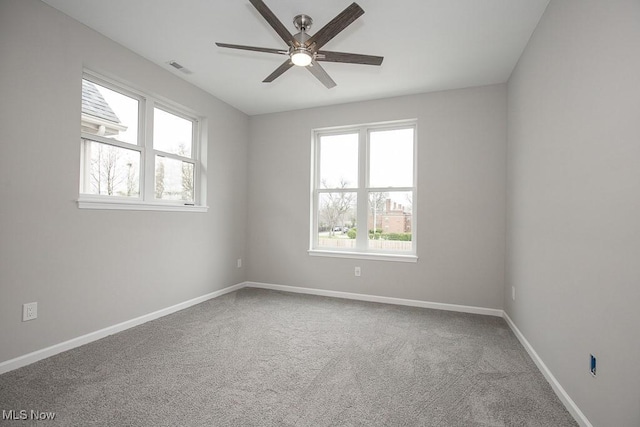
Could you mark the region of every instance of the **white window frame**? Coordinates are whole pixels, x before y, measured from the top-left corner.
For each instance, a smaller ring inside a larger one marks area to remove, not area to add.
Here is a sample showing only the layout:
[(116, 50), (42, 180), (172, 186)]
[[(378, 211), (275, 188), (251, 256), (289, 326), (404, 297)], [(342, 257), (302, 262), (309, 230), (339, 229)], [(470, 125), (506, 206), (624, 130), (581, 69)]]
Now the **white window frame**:
[[(204, 151), (201, 124), (203, 120), (197, 113), (166, 99), (143, 92), (88, 70), (84, 70), (82, 78), (137, 100), (139, 104), (138, 131), (137, 145), (81, 131), (81, 159), (79, 196), (77, 202), (80, 209), (177, 211), (194, 212), (208, 212), (204, 190), (206, 181), (204, 160), (201, 155)], [(86, 185), (87, 174), (85, 169), (88, 161), (85, 148), (86, 140), (140, 152), (139, 197), (127, 197), (91, 194), (82, 192)], [(186, 203), (180, 200), (163, 200), (155, 198), (155, 155), (194, 164), (194, 186), (193, 203)], [(153, 124), (155, 108), (192, 122), (192, 137), (191, 158), (158, 150), (153, 147)]]
[[(308, 252), (310, 256), (317, 256), (407, 262), (417, 262), (417, 231), (418, 227), (417, 179), (418, 173), (417, 162), (418, 128), (416, 119), (338, 127), (315, 129), (312, 134), (311, 167), (310, 246)], [(347, 249), (318, 247), (318, 207), (319, 193), (330, 193), (351, 192), (356, 193), (357, 201), (357, 224), (368, 224), (368, 203), (369, 193), (378, 191), (383, 192), (412, 192), (412, 216), (411, 220), (412, 242), (412, 251), (399, 251), (377, 250), (368, 248), (368, 232), (361, 232), (356, 234), (356, 248)], [(397, 130), (413, 128), (413, 187), (369, 187), (370, 155), (370, 133), (377, 131)], [(324, 136), (350, 134), (358, 134), (358, 182), (355, 187), (326, 189), (320, 189), (320, 138)]]

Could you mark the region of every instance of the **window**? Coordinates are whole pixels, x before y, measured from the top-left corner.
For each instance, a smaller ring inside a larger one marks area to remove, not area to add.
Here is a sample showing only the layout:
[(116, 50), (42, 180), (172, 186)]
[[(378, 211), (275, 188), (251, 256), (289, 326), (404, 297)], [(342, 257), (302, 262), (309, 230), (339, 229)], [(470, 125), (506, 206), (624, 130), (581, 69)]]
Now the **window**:
[(416, 121), (399, 122), (334, 129), (315, 130), (313, 139), (312, 206), (310, 254), (315, 255), (381, 259), (386, 260), (416, 261), (415, 179)]
[(199, 123), (195, 116), (184, 109), (131, 89), (116, 84), (90, 73), (85, 73), (82, 83), (81, 138), (81, 171), (79, 207), (83, 208), (206, 211), (199, 189), (201, 185), (201, 163), (199, 157)]

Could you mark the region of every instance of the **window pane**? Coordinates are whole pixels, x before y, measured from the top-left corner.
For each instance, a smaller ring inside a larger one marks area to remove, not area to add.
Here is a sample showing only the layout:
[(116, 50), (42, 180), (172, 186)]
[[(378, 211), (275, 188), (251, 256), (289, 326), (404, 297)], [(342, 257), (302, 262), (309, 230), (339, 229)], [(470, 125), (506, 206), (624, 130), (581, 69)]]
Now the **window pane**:
[(355, 248), (356, 205), (357, 199), (355, 192), (335, 192), (333, 193), (320, 193), (318, 203), (318, 247), (331, 248)]
[(138, 151), (126, 149), (106, 144), (86, 140), (84, 143), (85, 173), (83, 184), (83, 193), (101, 195), (132, 197), (139, 197), (140, 170), (140, 155)]
[(154, 120), (153, 145), (156, 150), (167, 152), (190, 158), (192, 154), (193, 122), (177, 116), (155, 107), (154, 112)]
[(395, 130), (375, 131), (370, 132), (370, 139), (369, 143), (370, 155), (370, 169), (369, 186), (382, 188), (391, 187), (413, 187), (413, 150), (414, 132), (413, 128)]
[(368, 232), (369, 242), (368, 247), (372, 249), (396, 251), (412, 251), (412, 192), (369, 192)]
[(156, 156), (155, 161), (155, 198), (166, 200), (182, 200), (188, 202), (193, 202), (194, 198), (194, 164), (160, 156)]
[(133, 144), (138, 144), (138, 132), (139, 102), (135, 99), (84, 79), (82, 83), (82, 105), (81, 126), (82, 132), (93, 134)]
[(320, 136), (320, 184), (319, 188), (356, 188), (358, 185), (358, 133), (354, 134), (349, 134), (325, 136)]

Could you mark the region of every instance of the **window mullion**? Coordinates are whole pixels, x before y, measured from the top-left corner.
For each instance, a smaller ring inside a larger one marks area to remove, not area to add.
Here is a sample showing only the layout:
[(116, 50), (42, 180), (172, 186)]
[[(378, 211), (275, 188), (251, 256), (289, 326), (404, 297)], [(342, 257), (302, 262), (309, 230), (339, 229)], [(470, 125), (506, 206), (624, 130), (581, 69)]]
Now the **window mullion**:
[(143, 151), (144, 162), (143, 160), (144, 167), (142, 173), (144, 177), (141, 184), (144, 196), (144, 200), (149, 201), (153, 201), (155, 196), (155, 157), (153, 151), (153, 110), (154, 106), (152, 101), (146, 101), (141, 109), (141, 122), (144, 126), (140, 126), (140, 139), (144, 148)]
[(316, 248), (318, 246), (319, 204), (319, 193), (318, 189), (319, 185), (319, 166), (320, 162), (319, 157), (319, 140), (320, 136), (314, 131), (312, 142), (311, 163), (311, 170), (313, 174), (311, 178), (311, 191), (312, 199), (311, 197), (310, 216), (311, 225), (310, 234), (310, 249)]
[(317, 189), (318, 194), (325, 193), (356, 193), (359, 189), (356, 187), (352, 188), (329, 188)]
[(91, 158), (89, 149), (87, 147), (88, 142), (81, 137), (81, 180), (80, 191), (81, 193), (88, 192), (90, 185), (90, 166)]
[(365, 128), (359, 129), (358, 154), (358, 178), (357, 201), (357, 227), (358, 231), (356, 235), (356, 248), (360, 250), (366, 249), (368, 244), (368, 197), (366, 189), (367, 184), (368, 162), (367, 137), (367, 132)]
[(192, 158), (184, 157), (179, 155), (166, 152), (152, 149), (151, 151), (153, 152), (154, 156), (156, 156), (168, 158), (176, 160), (183, 162), (190, 163), (194, 165), (194, 167), (197, 162)]
[(201, 167), (202, 161), (207, 161), (202, 157), (201, 146), (201, 141), (198, 135), (201, 135), (200, 120), (193, 121), (192, 134), (192, 159), (199, 159), (199, 161), (195, 161), (194, 166), (193, 187), (194, 185), (193, 194), (193, 201), (196, 205), (200, 205), (202, 202), (202, 197), (200, 185), (201, 181)]
[(413, 191), (414, 187), (369, 187), (367, 188), (368, 192), (401, 192), (406, 191), (404, 192), (409, 192)]
[(127, 142), (123, 142), (113, 138), (108, 138), (97, 135), (93, 135), (88, 133), (81, 133), (81, 139), (89, 141), (94, 141), (102, 144), (115, 146), (121, 148), (129, 150), (142, 151), (141, 147)]

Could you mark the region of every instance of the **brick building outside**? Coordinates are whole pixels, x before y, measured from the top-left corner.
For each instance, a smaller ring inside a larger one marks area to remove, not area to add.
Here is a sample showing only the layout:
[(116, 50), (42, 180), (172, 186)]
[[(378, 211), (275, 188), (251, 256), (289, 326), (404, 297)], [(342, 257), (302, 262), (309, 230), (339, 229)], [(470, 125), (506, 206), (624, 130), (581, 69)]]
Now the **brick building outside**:
[[(411, 233), (411, 212), (407, 212), (407, 208), (401, 204), (391, 201), (391, 199), (386, 199), (383, 211), (381, 212), (377, 212), (375, 216), (376, 230), (380, 230), (381, 228), (383, 234), (396, 233)], [(374, 218), (373, 214), (369, 212), (368, 221), (368, 230), (373, 230)]]

